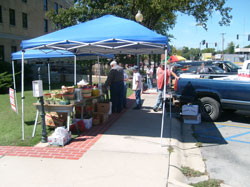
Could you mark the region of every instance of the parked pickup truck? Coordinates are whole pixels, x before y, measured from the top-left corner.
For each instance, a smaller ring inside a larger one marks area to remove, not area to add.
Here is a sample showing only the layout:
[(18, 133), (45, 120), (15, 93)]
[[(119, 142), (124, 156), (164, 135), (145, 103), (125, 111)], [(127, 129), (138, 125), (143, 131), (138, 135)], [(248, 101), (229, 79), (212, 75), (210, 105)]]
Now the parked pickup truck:
[(223, 111), (247, 110), (250, 110), (250, 81), (223, 80), (205, 79), (190, 79), (182, 78), (176, 81), (175, 88), (175, 94), (176, 99), (180, 101), (180, 104), (194, 103), (199, 104), (201, 114), (203, 119), (207, 121), (214, 121), (218, 119)]

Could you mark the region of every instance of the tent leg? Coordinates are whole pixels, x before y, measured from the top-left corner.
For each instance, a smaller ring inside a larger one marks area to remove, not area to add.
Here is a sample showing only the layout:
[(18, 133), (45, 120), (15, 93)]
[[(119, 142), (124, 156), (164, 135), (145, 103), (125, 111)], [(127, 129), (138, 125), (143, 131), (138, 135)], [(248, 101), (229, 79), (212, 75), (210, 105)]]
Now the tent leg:
[(76, 85), (76, 55), (74, 55), (74, 85)]
[(98, 55), (97, 57), (99, 70), (99, 76), (98, 85), (100, 85), (101, 81), (101, 73), (100, 60)]
[(18, 107), (17, 102), (16, 89), (15, 75), (14, 65), (14, 61), (12, 61), (12, 67), (13, 79), (14, 93), (15, 100), (16, 104), (15, 102), (16, 106), (16, 110), (18, 116)]
[(165, 117), (165, 109), (166, 93), (166, 78), (167, 74), (166, 69), (167, 71), (166, 67), (167, 63), (167, 50), (165, 50), (165, 59), (164, 74), (164, 82), (163, 97), (163, 103), (164, 101), (163, 106), (162, 120), (161, 129), (161, 147), (162, 145), (163, 133), (164, 129)]
[(50, 72), (50, 67), (49, 58), (48, 61), (48, 79), (49, 89), (49, 93), (51, 90), (51, 85)]
[(22, 140), (24, 140), (24, 52), (26, 51), (22, 51), (22, 63), (21, 67), (22, 65), (21, 70), (22, 68), (21, 73), (21, 85), (22, 83), (21, 87), (21, 91), (22, 107)]

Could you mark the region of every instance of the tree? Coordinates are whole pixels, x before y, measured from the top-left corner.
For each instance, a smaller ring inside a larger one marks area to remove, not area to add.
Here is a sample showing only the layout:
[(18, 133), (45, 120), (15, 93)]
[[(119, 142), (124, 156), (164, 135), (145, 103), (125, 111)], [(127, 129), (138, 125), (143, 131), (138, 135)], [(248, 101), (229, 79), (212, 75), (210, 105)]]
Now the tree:
[(225, 51), (226, 54), (234, 54), (235, 44), (232, 42), (230, 42), (227, 47)]
[(52, 20), (55, 24), (64, 27), (66, 27), (77, 24), (79, 22), (84, 22), (107, 14), (111, 14), (133, 20), (138, 10), (141, 10), (144, 18), (142, 24), (150, 29), (154, 30), (161, 34), (165, 35), (169, 29), (173, 28), (176, 22), (177, 14), (178, 12), (192, 16), (195, 18), (196, 22), (204, 28), (207, 29), (206, 23), (215, 11), (219, 12), (221, 16), (221, 21), (219, 21), (219, 25), (229, 25), (230, 21), (233, 18), (230, 14), (231, 8), (225, 6), (225, 0), (201, 0), (197, 1), (191, 0), (173, 0), (169, 1), (165, 0), (77, 0), (74, 6), (67, 9), (60, 9), (58, 15), (53, 9), (47, 13), (48, 18)]

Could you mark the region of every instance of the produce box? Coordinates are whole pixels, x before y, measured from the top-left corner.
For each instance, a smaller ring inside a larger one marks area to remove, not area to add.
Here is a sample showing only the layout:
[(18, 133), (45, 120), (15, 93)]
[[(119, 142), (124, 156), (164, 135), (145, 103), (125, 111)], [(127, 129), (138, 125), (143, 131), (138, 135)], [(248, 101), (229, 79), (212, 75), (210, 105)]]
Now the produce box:
[(108, 113), (96, 112), (94, 112), (93, 115), (93, 119), (100, 119), (100, 123), (105, 123), (108, 119)]
[(198, 109), (199, 109), (198, 105), (183, 105), (182, 108), (182, 115), (186, 115), (197, 116), (199, 111)]
[(95, 119), (95, 117), (92, 122), (93, 125), (99, 125), (100, 123), (100, 119), (98, 118)]
[(110, 109), (110, 103), (109, 102), (107, 103), (97, 103), (97, 112), (104, 113), (108, 113)]
[(49, 145), (63, 146), (67, 144), (71, 139), (72, 138), (71, 133), (70, 131), (68, 134), (69, 135), (67, 135), (63, 137), (52, 136), (48, 137), (48, 141)]
[(50, 112), (52, 113), (47, 113), (45, 116), (45, 121), (46, 125), (52, 127), (56, 127), (65, 126), (67, 121), (67, 113), (62, 113)]

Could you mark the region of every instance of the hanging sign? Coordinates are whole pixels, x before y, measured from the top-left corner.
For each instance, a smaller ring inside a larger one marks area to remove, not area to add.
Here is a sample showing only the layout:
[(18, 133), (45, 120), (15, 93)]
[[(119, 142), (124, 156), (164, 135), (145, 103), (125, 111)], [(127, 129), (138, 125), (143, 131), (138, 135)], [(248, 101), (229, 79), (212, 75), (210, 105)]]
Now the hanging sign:
[(15, 96), (14, 92), (15, 94), (14, 89), (10, 88), (9, 87), (9, 92), (10, 100), (11, 108), (14, 112), (18, 112), (17, 111), (15, 103)]

